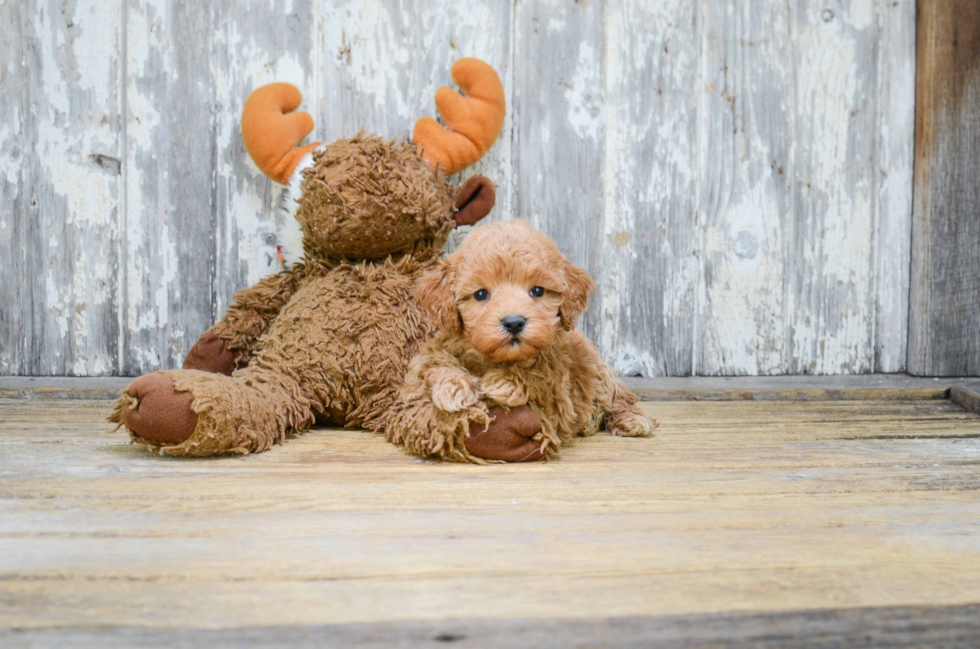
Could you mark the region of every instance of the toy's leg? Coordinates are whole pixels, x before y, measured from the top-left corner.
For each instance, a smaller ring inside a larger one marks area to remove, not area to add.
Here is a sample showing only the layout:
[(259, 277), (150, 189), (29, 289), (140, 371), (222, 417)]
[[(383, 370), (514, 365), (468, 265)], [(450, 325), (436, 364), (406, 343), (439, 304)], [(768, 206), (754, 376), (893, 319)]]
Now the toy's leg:
[(234, 296), (234, 301), (219, 322), (210, 330), (204, 333), (188, 353), (183, 364), (183, 368), (230, 375), (237, 369), (247, 366), (257, 341), (267, 330), (282, 308), (294, 294), (302, 278), (301, 270), (288, 270), (266, 277), (253, 286), (239, 291)]
[(237, 366), (237, 354), (230, 349), (230, 344), (212, 331), (206, 331), (189, 351), (184, 361), (182, 368), (186, 370), (198, 370), (222, 374), (229, 376), (234, 372)]
[(623, 436), (649, 436), (659, 424), (642, 413), (636, 405), (637, 397), (608, 367), (604, 367), (602, 382), (600, 388), (599, 405), (604, 414), (604, 427), (614, 435)]
[(265, 369), (249, 367), (232, 377), (192, 370), (159, 372), (136, 379), (127, 389), (110, 418), (112, 422), (126, 426), (134, 440), (171, 455), (204, 456), (221, 454), (262, 452), (283, 439), (288, 430), (304, 430), (314, 422), (312, 404), (295, 381)]

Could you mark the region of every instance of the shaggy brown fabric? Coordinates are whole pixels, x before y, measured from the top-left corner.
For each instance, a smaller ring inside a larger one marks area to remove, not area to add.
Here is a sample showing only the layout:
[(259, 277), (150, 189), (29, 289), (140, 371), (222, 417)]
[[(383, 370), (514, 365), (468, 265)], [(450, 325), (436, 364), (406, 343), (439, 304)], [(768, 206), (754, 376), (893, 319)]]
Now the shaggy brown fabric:
[(176, 390), (171, 377), (162, 371), (137, 378), (126, 388), (124, 400), (120, 402), (121, 407), (119, 415), (128, 430), (140, 430), (140, 436), (149, 442), (161, 444), (178, 444), (189, 438), (197, 426), (198, 417), (192, 408), (193, 396), (189, 393)]
[(231, 350), (228, 342), (219, 337), (212, 330), (203, 334), (188, 353), (183, 362), (182, 369), (194, 369), (209, 372), (218, 373), (230, 376), (236, 368), (236, 354)]
[(225, 315), (210, 331), (229, 343), (229, 349), (236, 354), (236, 367), (241, 368), (247, 366), (252, 357), (252, 352), (261, 335), (265, 333), (282, 308), (292, 297), (298, 285), (309, 273), (306, 265), (298, 264), (291, 268), (262, 279), (253, 286), (236, 292), (233, 297), (233, 303), (228, 309)]
[[(261, 452), (284, 440), (287, 432), (305, 430), (318, 420), (382, 432), (411, 360), (434, 332), (415, 294), (419, 278), (437, 265), (442, 246), (455, 224), (452, 189), (442, 173), (428, 168), (408, 142), (361, 134), (314, 151), (314, 166), (304, 170), (297, 215), (304, 234), (305, 260), (236, 294), (234, 303), (211, 331), (235, 354), (238, 368), (231, 376), (190, 370), (170, 371), (156, 375), (152, 388), (124, 395), (110, 419), (127, 427), (139, 441), (166, 454), (189, 456)], [(486, 408), (475, 407), (465, 419), (448, 417), (429, 430), (414, 431), (398, 440), (414, 452), (458, 459), (472, 459), (457, 437), (465, 437), (471, 421), (489, 424)], [(148, 437), (164, 423), (151, 417), (126, 418), (134, 398), (141, 406), (175, 394), (188, 396), (197, 424), (187, 439)]]
[(380, 260), (392, 254), (409, 253), (420, 247), (431, 251), (437, 238), (448, 234), (446, 217), (452, 212), (452, 192), (441, 171), (434, 172), (417, 156), (411, 143), (398, 139), (386, 141), (376, 136), (365, 136), (363, 132), (353, 138), (337, 141), (314, 152), (314, 165), (303, 171), (302, 195), (297, 216), (303, 228), (305, 253), (308, 259), (338, 258)]

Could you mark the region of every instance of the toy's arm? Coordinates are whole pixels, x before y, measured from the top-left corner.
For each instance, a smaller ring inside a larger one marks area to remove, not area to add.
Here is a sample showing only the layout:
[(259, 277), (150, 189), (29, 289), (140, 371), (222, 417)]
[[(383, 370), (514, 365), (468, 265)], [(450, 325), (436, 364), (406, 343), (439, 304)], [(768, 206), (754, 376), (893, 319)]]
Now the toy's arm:
[(264, 334), (281, 309), (292, 297), (302, 276), (300, 272), (290, 269), (264, 278), (253, 286), (239, 291), (233, 297), (233, 303), (219, 322), (201, 337), (188, 354), (183, 365), (183, 369), (196, 369), (230, 375), (234, 370), (245, 366), (251, 358), (256, 341)]

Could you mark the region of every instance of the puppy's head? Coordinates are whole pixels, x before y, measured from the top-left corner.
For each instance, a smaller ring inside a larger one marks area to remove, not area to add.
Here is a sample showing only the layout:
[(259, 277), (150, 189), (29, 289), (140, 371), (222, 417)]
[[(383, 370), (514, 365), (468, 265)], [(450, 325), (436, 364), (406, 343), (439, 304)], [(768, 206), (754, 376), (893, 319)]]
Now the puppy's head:
[(492, 224), (473, 230), (456, 252), (446, 257), (435, 271), (422, 278), (419, 288), (419, 298), (435, 323), (444, 331), (454, 331), (464, 336), (475, 349), (496, 362), (514, 362), (528, 359), (550, 345), (557, 329), (572, 330), (577, 317), (586, 309), (594, 283), (585, 270), (571, 264), (558, 250), (554, 242), (521, 220)]

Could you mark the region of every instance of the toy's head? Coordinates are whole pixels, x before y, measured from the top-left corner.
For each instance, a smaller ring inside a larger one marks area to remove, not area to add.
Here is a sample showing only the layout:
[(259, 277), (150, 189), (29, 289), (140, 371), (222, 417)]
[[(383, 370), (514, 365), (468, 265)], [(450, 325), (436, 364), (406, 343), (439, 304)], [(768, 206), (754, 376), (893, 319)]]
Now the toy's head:
[(440, 248), (455, 225), (475, 223), (488, 214), (494, 203), (494, 185), (483, 176), (473, 176), (455, 191), (445, 179), (481, 159), (502, 129), (505, 107), (502, 84), (493, 69), (477, 59), (462, 59), (453, 66), (452, 77), (466, 94), (465, 98), (443, 86), (436, 94), (436, 104), (450, 131), (430, 118), (419, 119), (414, 129), (414, 143), (398, 138), (388, 141), (361, 133), (325, 146), (319, 142), (297, 148), (297, 143), (313, 129), (313, 120), (306, 112), (292, 112), (302, 100), (296, 87), (283, 83), (270, 84), (254, 91), (243, 108), (242, 132), (246, 147), (259, 168), (275, 181), (287, 185), (282, 204), (286, 219), (281, 244), (287, 264), (301, 260), (358, 259), (382, 259), (392, 254)]

